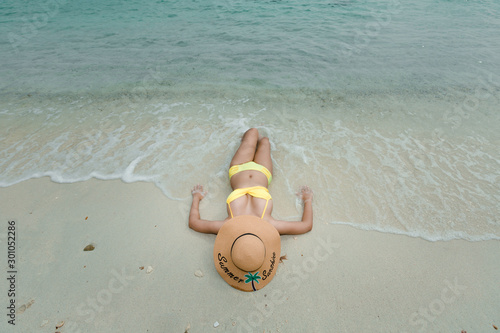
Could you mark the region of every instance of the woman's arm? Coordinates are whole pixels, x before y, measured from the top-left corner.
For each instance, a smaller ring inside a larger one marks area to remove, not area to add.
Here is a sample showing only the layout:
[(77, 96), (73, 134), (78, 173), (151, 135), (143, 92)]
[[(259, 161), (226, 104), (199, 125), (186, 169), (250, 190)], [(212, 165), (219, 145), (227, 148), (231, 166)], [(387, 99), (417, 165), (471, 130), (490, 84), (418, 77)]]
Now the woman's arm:
[(313, 224), (313, 212), (312, 205), (313, 191), (307, 186), (302, 186), (297, 194), (302, 200), (304, 205), (302, 220), (298, 222), (296, 221), (283, 221), (271, 219), (271, 224), (273, 224), (280, 234), (301, 234), (306, 233), (312, 230)]
[(199, 207), (199, 202), (203, 199), (207, 192), (203, 190), (203, 185), (195, 185), (192, 191), (193, 199), (190, 211), (189, 218), (189, 227), (194, 230), (199, 232), (206, 233), (210, 233), (217, 234), (219, 230), (225, 221), (215, 221), (203, 220), (200, 218)]

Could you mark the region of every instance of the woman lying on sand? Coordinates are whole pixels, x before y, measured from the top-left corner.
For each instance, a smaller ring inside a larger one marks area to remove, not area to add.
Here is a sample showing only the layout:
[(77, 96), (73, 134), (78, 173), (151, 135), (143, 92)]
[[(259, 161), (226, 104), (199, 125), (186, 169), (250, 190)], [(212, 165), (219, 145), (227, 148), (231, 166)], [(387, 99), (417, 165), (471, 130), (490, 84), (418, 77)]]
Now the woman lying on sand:
[(201, 185), (196, 185), (192, 190), (193, 199), (189, 217), (189, 227), (198, 232), (216, 234), (225, 222), (236, 216), (248, 215), (260, 217), (274, 226), (280, 234), (302, 234), (312, 230), (313, 218), (312, 204), (313, 192), (308, 186), (302, 186), (297, 194), (302, 199), (304, 206), (301, 222), (275, 220), (271, 215), (273, 204), (271, 196), (268, 191), (268, 187), (272, 179), (272, 165), (270, 143), (267, 137), (260, 138), (257, 128), (251, 128), (244, 134), (241, 143), (230, 164), (229, 175), (231, 185), (233, 192), (227, 197), (227, 205), (228, 217), (221, 221), (201, 220), (199, 210), (199, 203), (207, 193)]
[(308, 186), (303, 186), (297, 194), (302, 200), (305, 205), (301, 222), (275, 220), (271, 215), (273, 204), (271, 196), (267, 188), (272, 180), (272, 164), (269, 139), (265, 137), (259, 139), (258, 129), (251, 128), (244, 134), (241, 143), (230, 164), (229, 175), (230, 181), (233, 191), (227, 198), (227, 205), (228, 217), (222, 221), (201, 220), (199, 210), (199, 203), (204, 197), (206, 193), (201, 185), (196, 185), (192, 191), (193, 199), (189, 219), (189, 227), (198, 232), (218, 234), (214, 246), (214, 261), (216, 269), (223, 279), (234, 288), (244, 291), (255, 291), (262, 288), (270, 282), (276, 273), (277, 266), (280, 259), (280, 234), (301, 234), (312, 230), (313, 220), (312, 202), (313, 192)]

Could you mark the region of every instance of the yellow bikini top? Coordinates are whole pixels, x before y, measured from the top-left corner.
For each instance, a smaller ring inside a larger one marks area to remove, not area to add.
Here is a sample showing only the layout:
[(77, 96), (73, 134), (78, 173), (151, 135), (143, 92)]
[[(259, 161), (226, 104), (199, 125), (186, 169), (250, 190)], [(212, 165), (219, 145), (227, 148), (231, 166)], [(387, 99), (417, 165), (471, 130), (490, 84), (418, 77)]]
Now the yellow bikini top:
[(229, 207), (230, 213), (232, 219), (234, 217), (231, 209), (230, 203), (236, 199), (241, 197), (247, 194), (251, 195), (252, 197), (261, 198), (266, 200), (266, 204), (264, 210), (262, 214), (261, 219), (263, 218), (269, 202), (272, 198), (269, 193), (268, 189), (262, 186), (256, 186), (236, 189), (232, 192), (231, 192), (226, 201)]

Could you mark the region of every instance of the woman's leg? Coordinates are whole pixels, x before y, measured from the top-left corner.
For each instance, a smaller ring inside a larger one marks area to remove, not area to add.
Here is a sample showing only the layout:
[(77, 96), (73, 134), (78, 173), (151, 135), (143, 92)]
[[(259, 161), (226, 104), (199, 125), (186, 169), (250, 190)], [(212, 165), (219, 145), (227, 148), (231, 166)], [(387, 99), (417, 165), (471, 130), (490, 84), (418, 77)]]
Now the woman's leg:
[(240, 145), (233, 158), (231, 161), (230, 166), (237, 165), (248, 162), (253, 161), (256, 154), (257, 143), (259, 136), (258, 130), (255, 128), (251, 128), (245, 132)]
[(255, 154), (254, 161), (259, 164), (265, 166), (271, 173), (272, 174), (273, 173), (273, 169), (271, 155), (271, 149), (269, 140), (267, 137), (263, 137), (258, 141), (257, 150)]

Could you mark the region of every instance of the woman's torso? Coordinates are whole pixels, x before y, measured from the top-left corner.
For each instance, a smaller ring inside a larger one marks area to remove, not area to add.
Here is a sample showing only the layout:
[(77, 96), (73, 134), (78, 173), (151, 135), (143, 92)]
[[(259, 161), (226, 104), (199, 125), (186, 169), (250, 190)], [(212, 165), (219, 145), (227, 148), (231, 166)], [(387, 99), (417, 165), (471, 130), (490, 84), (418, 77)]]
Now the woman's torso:
[[(272, 199), (268, 201), (266, 208), (266, 200), (261, 198), (252, 197), (249, 193), (234, 200), (230, 203), (233, 216), (248, 215), (261, 217), (264, 210), (265, 209), (264, 219), (271, 216), (273, 205)], [(262, 186), (267, 188), (268, 182), (267, 177), (261, 172), (253, 170), (246, 170), (238, 173), (231, 177), (230, 183), (233, 190), (241, 188), (246, 188), (256, 186)], [(230, 216), (230, 210), (227, 206), (228, 215)]]

